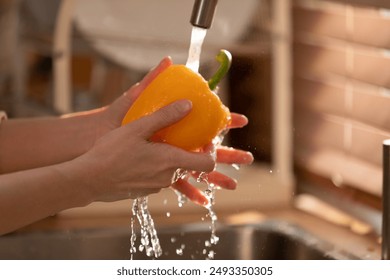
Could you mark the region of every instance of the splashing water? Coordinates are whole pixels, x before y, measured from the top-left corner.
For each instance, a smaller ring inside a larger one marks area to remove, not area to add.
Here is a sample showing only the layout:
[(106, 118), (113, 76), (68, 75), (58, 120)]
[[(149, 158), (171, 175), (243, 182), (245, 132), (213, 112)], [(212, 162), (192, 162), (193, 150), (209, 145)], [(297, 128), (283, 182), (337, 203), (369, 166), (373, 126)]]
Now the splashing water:
[[(136, 216), (141, 228), (139, 252), (145, 251), (147, 256), (157, 258), (162, 255), (162, 251), (153, 220), (149, 212), (147, 204), (148, 200), (147, 197), (142, 197), (134, 200), (132, 210), (133, 215), (131, 219), (131, 236), (130, 240), (131, 246), (130, 251), (132, 260), (137, 250), (135, 245), (136, 239), (136, 234), (134, 230), (134, 221)], [(210, 203), (204, 207), (208, 210), (208, 215), (211, 220), (211, 236), (209, 241), (206, 241), (206, 247), (210, 248), (213, 245), (217, 245), (219, 238), (216, 234), (216, 228), (217, 216), (213, 209), (213, 206), (215, 202), (215, 192), (216, 188), (214, 184), (208, 183), (207, 173), (201, 173), (197, 179), (198, 183), (203, 182), (207, 184), (207, 188), (204, 192), (209, 202)], [(197, 27), (193, 27), (191, 35), (191, 41), (186, 66), (195, 72), (199, 73), (200, 57), (203, 43), (207, 33), (207, 29)], [(225, 132), (213, 139), (213, 147), (212, 154), (215, 160), (216, 156), (216, 148), (220, 143), (221, 145)], [(176, 191), (179, 207), (181, 207), (189, 200), (184, 195), (177, 191)], [(207, 253), (206, 248), (203, 252), (207, 255), (208, 259), (213, 259), (215, 253), (211, 250)], [(186, 176), (187, 172), (183, 170), (178, 170), (176, 175), (182, 178)], [(183, 254), (184, 247), (183, 246), (175, 252), (179, 255)], [(171, 242), (175, 242), (177, 240), (171, 240)], [(168, 218), (171, 215), (167, 213)], [(166, 200), (164, 202), (166, 205)]]
[(199, 72), (200, 59), (201, 51), (204, 40), (207, 33), (207, 29), (197, 27), (193, 27), (191, 37), (191, 41), (189, 51), (188, 59), (186, 63), (186, 66), (195, 72)]
[[(202, 172), (196, 180), (199, 183), (204, 183), (208, 186), (204, 193), (209, 202), (208, 204), (204, 206), (208, 211), (208, 216), (212, 222), (210, 226), (211, 232), (210, 239), (205, 241), (205, 246), (207, 249), (204, 249), (204, 254), (207, 255), (205, 259), (213, 259), (215, 253), (211, 249), (212, 246), (217, 244), (220, 238), (216, 234), (216, 223), (218, 219), (217, 215), (213, 209), (213, 205), (215, 204), (215, 196), (216, 186), (208, 181), (207, 173)], [(178, 198), (178, 206), (181, 207), (188, 201), (187, 197), (180, 193), (181, 192), (176, 191)], [(184, 248), (181, 248), (176, 251), (176, 254), (182, 256)], [(204, 219), (202, 216), (202, 222)]]
[(213, 209), (213, 205), (215, 204), (215, 192), (216, 188), (214, 184), (209, 183), (206, 173), (202, 173), (197, 179), (199, 182), (203, 182), (207, 184), (207, 188), (204, 192), (204, 193), (207, 198), (209, 202), (205, 207), (208, 211), (208, 216), (210, 217), (211, 221), (211, 234), (209, 243), (211, 247), (211, 245), (215, 245), (219, 242), (219, 238), (216, 234), (216, 223), (218, 219), (217, 215)]
[(131, 255), (131, 259), (133, 259), (133, 255), (136, 251), (135, 243), (136, 237), (134, 230), (134, 217), (137, 217), (139, 223), (141, 228), (140, 241), (139, 251), (141, 252), (145, 250), (147, 257), (153, 257), (157, 258), (162, 255), (162, 251), (153, 220), (148, 209), (148, 197), (142, 197), (134, 200), (132, 210), (133, 215), (132, 220), (132, 225), (131, 246), (130, 251)]
[[(188, 173), (188, 171), (180, 168), (175, 171), (175, 178), (179, 179), (183, 179), (184, 181), (187, 177)], [(175, 192), (178, 198), (178, 204), (180, 208), (188, 201), (187, 197), (180, 192), (176, 190), (175, 191)]]
[(215, 188), (213, 184), (209, 184), (209, 188), (205, 191), (206, 196), (207, 196), (210, 202), (206, 207), (208, 211), (208, 216), (210, 217), (211, 221), (211, 227), (210, 225), (211, 232), (210, 239), (205, 241), (205, 247), (206, 247), (203, 251), (204, 255), (208, 254), (206, 259), (213, 259), (214, 257), (214, 253), (211, 249), (212, 246), (217, 244), (219, 240), (219, 238), (216, 234), (216, 223), (218, 219), (216, 214), (214, 210), (213, 209)]
[[(208, 186), (204, 193), (209, 202), (205, 207), (208, 211), (208, 215), (211, 221), (211, 227), (210, 225), (211, 232), (210, 239), (205, 241), (205, 247), (211, 249), (212, 246), (217, 244), (220, 238), (216, 234), (216, 223), (218, 218), (213, 208), (215, 201), (215, 194), (217, 187), (213, 184), (208, 181), (207, 173), (201, 172), (196, 181), (199, 183), (204, 183)], [(216, 160), (216, 149), (222, 142), (226, 133), (226, 130), (212, 140), (212, 147), (211, 154)], [(182, 207), (187, 200), (185, 196), (178, 192), (177, 191), (179, 207)], [(215, 254), (212, 250), (208, 251), (205, 249), (204, 254), (207, 255), (207, 259), (213, 259)]]
[(131, 218), (131, 229), (130, 246), (130, 259), (133, 260), (133, 257), (136, 252), (135, 242), (136, 240), (136, 235), (134, 229), (134, 219), (135, 221), (134, 214)]
[(181, 247), (177, 249), (176, 250), (176, 254), (180, 256), (182, 256), (184, 252), (185, 246), (185, 244), (181, 244)]
[(214, 259), (215, 255), (215, 253), (213, 250), (209, 251), (207, 260), (208, 259), (210, 260)]
[(231, 166), (237, 171), (241, 170), (239, 169), (241, 168), (239, 164), (232, 164)]

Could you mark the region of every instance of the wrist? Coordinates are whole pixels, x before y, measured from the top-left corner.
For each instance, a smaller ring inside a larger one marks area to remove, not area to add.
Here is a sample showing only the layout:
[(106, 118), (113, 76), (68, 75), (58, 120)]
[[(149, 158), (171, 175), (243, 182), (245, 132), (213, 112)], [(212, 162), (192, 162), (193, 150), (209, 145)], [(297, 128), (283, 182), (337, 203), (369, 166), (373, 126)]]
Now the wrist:
[(81, 138), (76, 142), (81, 144), (81, 152), (78, 153), (77, 156), (81, 155), (90, 150), (94, 145), (97, 140), (106, 133), (107, 133), (107, 129), (105, 127), (105, 114), (106, 108), (104, 107), (102, 108), (96, 109), (84, 112), (71, 114), (62, 116), (62, 118), (71, 122), (67, 125), (73, 126), (77, 133), (73, 136)]
[(64, 199), (66, 199), (70, 202), (68, 204), (69, 208), (76, 207), (82, 207), (86, 206), (95, 201), (96, 193), (94, 187), (93, 180), (96, 176), (91, 171), (86, 168), (84, 168), (82, 163), (78, 158), (73, 160), (52, 166), (52, 167), (60, 178), (61, 178), (60, 182), (64, 183), (64, 188), (68, 190), (67, 195)]

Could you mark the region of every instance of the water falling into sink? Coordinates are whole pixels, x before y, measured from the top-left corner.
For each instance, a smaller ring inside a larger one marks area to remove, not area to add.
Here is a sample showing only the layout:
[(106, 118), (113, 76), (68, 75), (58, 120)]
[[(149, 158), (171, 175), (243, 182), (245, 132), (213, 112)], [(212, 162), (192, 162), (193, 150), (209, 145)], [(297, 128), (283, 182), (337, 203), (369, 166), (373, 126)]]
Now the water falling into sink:
[[(134, 218), (136, 216), (141, 226), (141, 244), (139, 250), (143, 252), (144, 248), (147, 256), (157, 258), (162, 255), (162, 249), (160, 245), (154, 225), (154, 223), (147, 206), (147, 198), (143, 197), (135, 200), (133, 206), (133, 214), (131, 226), (132, 230), (130, 251), (132, 260), (136, 251), (135, 242), (136, 238), (134, 230)], [(205, 37), (207, 33), (207, 29), (196, 27), (194, 26), (192, 30), (189, 51), (186, 66), (196, 73), (200, 72), (199, 71), (201, 50)], [(206, 206), (211, 220), (211, 235), (208, 248), (217, 244), (219, 239), (215, 234), (217, 217), (212, 207), (214, 203), (215, 187), (213, 184), (209, 184), (207, 180), (207, 174), (203, 173), (198, 179), (198, 182), (206, 182), (208, 187), (205, 193), (210, 203)], [(181, 207), (187, 200), (181, 193), (177, 193), (179, 200), (179, 206)], [(220, 141), (213, 141), (214, 151), (215, 154), (215, 148), (221, 141), (224, 138), (220, 136), (216, 138)], [(208, 259), (214, 259), (214, 251), (208, 251)], [(181, 255), (183, 248), (179, 248), (177, 254)]]

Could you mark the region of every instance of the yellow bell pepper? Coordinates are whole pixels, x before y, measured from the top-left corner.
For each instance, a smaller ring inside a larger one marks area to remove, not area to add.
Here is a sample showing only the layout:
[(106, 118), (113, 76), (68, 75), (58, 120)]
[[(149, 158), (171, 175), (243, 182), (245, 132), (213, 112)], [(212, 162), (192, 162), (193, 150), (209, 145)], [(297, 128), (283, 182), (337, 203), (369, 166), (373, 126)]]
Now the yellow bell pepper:
[(192, 109), (190, 113), (180, 121), (172, 125), (157, 132), (151, 140), (170, 144), (189, 151), (196, 151), (212, 141), (229, 123), (231, 118), (228, 108), (224, 106), (218, 96), (210, 89), (207, 81), (199, 74), (191, 70), (184, 65), (172, 65), (158, 75), (140, 95), (128, 111), (122, 122), (123, 125), (152, 113), (165, 106), (177, 100), (184, 99), (192, 100)]

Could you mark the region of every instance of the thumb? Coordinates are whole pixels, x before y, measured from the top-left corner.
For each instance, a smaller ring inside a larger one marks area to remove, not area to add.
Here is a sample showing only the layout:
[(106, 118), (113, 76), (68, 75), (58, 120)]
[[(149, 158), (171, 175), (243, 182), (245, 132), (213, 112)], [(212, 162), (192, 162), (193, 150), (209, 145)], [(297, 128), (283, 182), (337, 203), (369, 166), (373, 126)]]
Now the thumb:
[(192, 104), (190, 100), (179, 100), (170, 104), (147, 116), (140, 118), (132, 123), (136, 124), (141, 135), (144, 139), (148, 139), (154, 135), (158, 131), (175, 123), (179, 121), (183, 118), (190, 112), (192, 108)]

